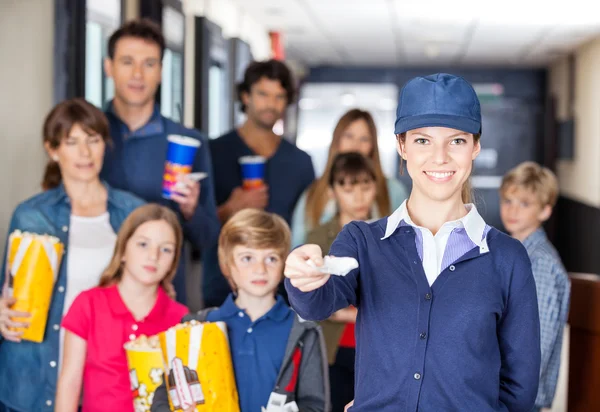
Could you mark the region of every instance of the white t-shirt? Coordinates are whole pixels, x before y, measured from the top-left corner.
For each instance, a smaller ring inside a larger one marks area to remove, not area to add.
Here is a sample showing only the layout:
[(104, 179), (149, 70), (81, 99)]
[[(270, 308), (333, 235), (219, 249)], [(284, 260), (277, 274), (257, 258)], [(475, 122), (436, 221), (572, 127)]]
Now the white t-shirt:
[[(69, 239), (68, 244), (66, 290), (63, 311), (63, 316), (67, 313), (75, 298), (82, 292), (98, 285), (101, 275), (108, 265), (112, 257), (117, 237), (110, 224), (109, 213), (105, 213), (96, 217), (83, 217), (71, 215), (70, 220)], [(64, 336), (64, 330), (60, 331), (60, 341), (59, 368), (62, 363)]]

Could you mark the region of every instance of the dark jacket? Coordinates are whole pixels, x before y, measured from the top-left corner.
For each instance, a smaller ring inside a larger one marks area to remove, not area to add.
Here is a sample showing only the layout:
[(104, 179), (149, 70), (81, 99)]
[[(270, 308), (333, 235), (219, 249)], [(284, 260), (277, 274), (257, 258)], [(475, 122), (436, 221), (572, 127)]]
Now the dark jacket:
[[(295, 400), (301, 412), (329, 412), (331, 408), (330, 403), (328, 368), (321, 329), (316, 323), (302, 320), (296, 316), (289, 336), (281, 368), (273, 391), (287, 396), (286, 404)], [(155, 392), (151, 412), (170, 412), (166, 387), (164, 383)], [(299, 348), (302, 354), (295, 391), (291, 392), (286, 391), (286, 387), (290, 384), (294, 370), (294, 364), (292, 360), (297, 348)], [(217, 308), (209, 308), (184, 317), (183, 322), (194, 320), (203, 322), (207, 320), (208, 313)], [(245, 412), (256, 412), (254, 411), (241, 411)]]

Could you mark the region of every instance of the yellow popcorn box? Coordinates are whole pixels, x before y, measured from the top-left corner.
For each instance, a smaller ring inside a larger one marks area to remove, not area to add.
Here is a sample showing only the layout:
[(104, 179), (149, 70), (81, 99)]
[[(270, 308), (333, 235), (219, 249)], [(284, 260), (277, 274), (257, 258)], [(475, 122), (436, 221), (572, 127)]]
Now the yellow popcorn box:
[(149, 337), (142, 335), (136, 339), (125, 344), (124, 348), (126, 352), (134, 407), (134, 412), (150, 412), (155, 390), (163, 383), (164, 364), (159, 341), (157, 336)]
[(165, 365), (165, 375), (171, 410), (176, 411), (184, 410), (195, 404), (197, 412), (209, 411), (230, 412), (239, 412), (239, 405), (238, 396), (225, 323), (221, 322), (204, 322), (190, 321), (171, 328), (159, 335), (163, 358)]
[(10, 309), (30, 313), (31, 318), (15, 318), (14, 321), (30, 322), (29, 326), (25, 329), (21, 339), (39, 343), (43, 341), (54, 285), (56, 281), (64, 249), (63, 244), (54, 236), (34, 234), (17, 230), (9, 235), (7, 260), (5, 291), (7, 295), (15, 298), (16, 302)]

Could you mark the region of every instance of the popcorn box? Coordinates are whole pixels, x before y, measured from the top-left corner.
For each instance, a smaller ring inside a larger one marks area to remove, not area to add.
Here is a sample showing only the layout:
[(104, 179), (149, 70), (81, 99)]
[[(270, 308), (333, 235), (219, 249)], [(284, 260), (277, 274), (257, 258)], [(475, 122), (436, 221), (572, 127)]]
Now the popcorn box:
[(205, 323), (191, 321), (171, 328), (159, 335), (160, 342), (165, 368), (165, 374), (170, 403), (172, 411), (184, 410), (195, 404), (198, 412), (216, 411), (223, 412), (239, 412), (239, 402), (225, 324), (223, 322)]
[(155, 390), (162, 384), (163, 380), (164, 367), (162, 354), (159, 341), (157, 335), (149, 338), (143, 335), (132, 341), (128, 342), (124, 345), (126, 353), (129, 371), (134, 408), (134, 412), (150, 412)]
[(3, 292), (4, 296), (13, 296), (17, 301), (10, 309), (30, 313), (31, 318), (15, 318), (14, 321), (31, 323), (24, 331), (22, 339), (39, 343), (43, 341), (54, 285), (56, 281), (63, 253), (64, 247), (57, 237), (35, 234), (16, 230), (9, 236), (5, 283)]

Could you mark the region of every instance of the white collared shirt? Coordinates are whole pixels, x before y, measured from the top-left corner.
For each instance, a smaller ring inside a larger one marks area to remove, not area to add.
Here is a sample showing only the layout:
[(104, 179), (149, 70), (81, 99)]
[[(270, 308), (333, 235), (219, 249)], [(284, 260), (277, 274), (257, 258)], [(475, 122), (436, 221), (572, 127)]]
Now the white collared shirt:
[[(461, 256), (449, 256), (444, 259), (450, 236), (456, 229), (464, 228), (467, 236), (466, 241), (479, 247), (481, 253), (487, 253), (489, 249), (487, 244), (486, 235), (488, 226), (478, 212), (474, 204), (466, 204), (465, 207), (468, 213), (460, 219), (444, 223), (435, 235), (428, 229), (415, 224), (410, 217), (405, 201), (393, 214), (388, 217), (385, 234), (381, 240), (389, 238), (399, 226), (409, 225), (419, 230), (422, 240), (422, 246), (418, 235), (416, 238), (417, 248), (421, 257), (423, 266), (430, 287), (443, 270)], [(458, 246), (464, 246), (465, 240), (457, 236), (453, 242)], [(466, 249), (462, 248), (465, 252), (473, 248), (468, 245)]]

